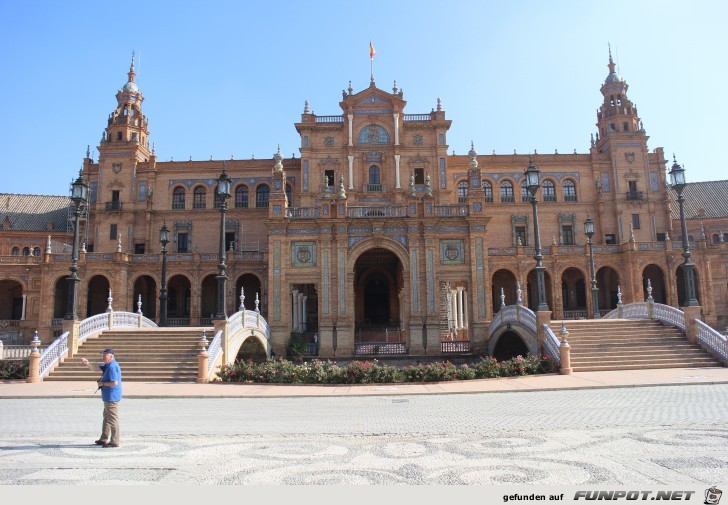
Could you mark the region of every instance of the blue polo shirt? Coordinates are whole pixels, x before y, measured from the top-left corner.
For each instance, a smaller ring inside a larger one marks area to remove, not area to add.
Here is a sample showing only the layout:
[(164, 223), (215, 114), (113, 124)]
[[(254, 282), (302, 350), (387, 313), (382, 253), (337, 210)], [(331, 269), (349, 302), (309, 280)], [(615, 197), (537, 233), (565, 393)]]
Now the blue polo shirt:
[(101, 390), (102, 400), (105, 402), (117, 402), (121, 400), (122, 396), (122, 380), (120, 367), (116, 361), (112, 359), (111, 363), (98, 365), (103, 374), (101, 380), (103, 382), (117, 382), (117, 386), (102, 386)]

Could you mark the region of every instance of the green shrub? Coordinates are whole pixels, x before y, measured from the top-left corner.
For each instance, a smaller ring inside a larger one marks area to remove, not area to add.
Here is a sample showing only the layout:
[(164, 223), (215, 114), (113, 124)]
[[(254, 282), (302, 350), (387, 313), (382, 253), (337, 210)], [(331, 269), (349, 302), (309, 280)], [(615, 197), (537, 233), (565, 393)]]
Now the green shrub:
[(23, 359), (18, 359), (0, 360), (0, 380), (27, 379), (28, 375), (29, 363), (28, 357)]

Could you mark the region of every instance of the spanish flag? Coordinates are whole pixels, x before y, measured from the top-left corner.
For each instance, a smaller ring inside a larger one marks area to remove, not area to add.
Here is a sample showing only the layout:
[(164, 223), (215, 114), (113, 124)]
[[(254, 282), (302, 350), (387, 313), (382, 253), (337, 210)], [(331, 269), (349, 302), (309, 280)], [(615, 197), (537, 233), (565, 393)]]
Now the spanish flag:
[(370, 54), (370, 60), (374, 60), (373, 59), (376, 54), (376, 52), (370, 39), (370, 44), (369, 48)]

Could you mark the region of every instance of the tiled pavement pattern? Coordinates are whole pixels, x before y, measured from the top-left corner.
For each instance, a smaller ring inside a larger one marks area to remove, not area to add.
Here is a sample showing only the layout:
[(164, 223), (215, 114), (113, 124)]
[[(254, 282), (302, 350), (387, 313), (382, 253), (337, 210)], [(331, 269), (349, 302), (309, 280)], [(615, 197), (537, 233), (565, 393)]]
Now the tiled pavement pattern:
[(97, 437), (101, 418), (100, 399), (0, 399), (0, 484), (422, 484), (711, 484), (728, 480), (728, 384), (589, 390), (418, 396), (302, 398), (125, 399), (121, 404), (122, 448), (102, 449), (89, 444)]

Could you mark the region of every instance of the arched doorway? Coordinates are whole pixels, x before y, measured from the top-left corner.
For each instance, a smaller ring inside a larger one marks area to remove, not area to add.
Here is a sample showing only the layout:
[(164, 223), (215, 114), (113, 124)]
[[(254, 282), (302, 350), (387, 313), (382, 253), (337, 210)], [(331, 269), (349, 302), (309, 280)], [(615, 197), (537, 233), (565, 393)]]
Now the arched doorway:
[[(236, 286), (235, 299), (236, 313), (240, 308), (240, 299), (241, 289), (244, 289), (245, 299), (244, 303), (246, 310), (255, 310), (255, 305), (256, 295), (257, 293), (260, 302), (262, 302), (261, 282), (257, 276), (253, 274), (243, 274), (237, 279)], [(259, 308), (262, 309), (259, 304)]]
[(498, 340), (493, 351), (493, 357), (499, 361), (507, 360), (515, 357), (519, 355), (525, 357), (529, 352), (527, 345), (518, 334), (512, 331), (506, 331)]
[(564, 319), (573, 319), (587, 317), (586, 288), (585, 276), (579, 269), (570, 267), (563, 272), (561, 280), (561, 290), (563, 313)]
[(87, 301), (86, 318), (105, 312), (108, 306), (108, 298), (110, 286), (109, 281), (103, 275), (97, 275), (92, 277), (87, 286)]
[(616, 308), (618, 299), (617, 295), (619, 283), (619, 277), (617, 272), (611, 267), (603, 267), (598, 270), (596, 274), (598, 293), (599, 308), (602, 316)]
[(56, 280), (54, 291), (54, 306), (53, 319), (59, 319), (64, 318), (68, 311), (68, 304), (69, 288), (68, 277), (63, 277)]
[(176, 275), (171, 277), (168, 284), (167, 326), (185, 326), (189, 325), (191, 298), (191, 285), (189, 280), (183, 275)]
[(667, 304), (667, 296), (665, 279), (663, 271), (660, 267), (654, 264), (651, 264), (644, 268), (642, 276), (643, 292), (643, 300), (635, 300), (640, 301), (646, 300), (648, 296), (647, 291), (648, 279), (652, 287), (652, 297), (656, 303)]
[(217, 281), (216, 276), (211, 274), (205, 277), (202, 282), (200, 292), (200, 325), (210, 325), (212, 320), (217, 312)]
[(380, 248), (375, 248), (364, 253), (357, 259), (354, 270), (355, 315), (356, 342), (386, 341), (399, 341), (400, 331), (402, 324), (402, 305), (400, 301), (403, 285), (403, 269), (397, 256), (390, 251)]
[(492, 279), (492, 289), (493, 311), (495, 314), (500, 310), (501, 300), (500, 296), (502, 288), (505, 296), (505, 305), (511, 305), (516, 304), (517, 298), (517, 281), (515, 275), (508, 270), (500, 269), (493, 274)]
[(137, 303), (141, 294), (142, 305), (141, 309), (144, 316), (152, 320), (156, 319), (157, 293), (156, 282), (151, 276), (143, 275), (136, 280), (134, 284), (133, 293), (132, 305), (134, 313), (138, 310)]
[[(536, 288), (536, 270), (531, 270), (528, 275), (527, 280), (527, 287), (528, 307), (535, 312), (538, 308), (538, 294)], [(550, 310), (554, 311), (554, 307), (552, 299), (552, 287), (550, 275), (548, 271), (544, 271), (544, 275), (546, 302)]]
[[(676, 270), (676, 277), (678, 300), (678, 307), (685, 307), (687, 302), (686, 296), (685, 277), (683, 266), (681, 263)], [(700, 301), (699, 274), (697, 269), (694, 265), (693, 271), (695, 290), (695, 296), (700, 303)], [(653, 298), (654, 296), (654, 290), (653, 292)]]
[(19, 320), (23, 319), (23, 290), (22, 286), (19, 282), (12, 280), (2, 280), (0, 283), (0, 320)]

